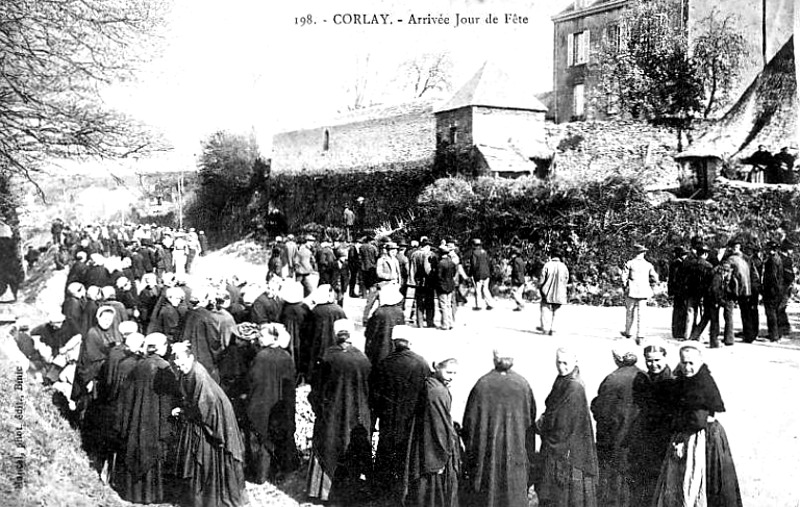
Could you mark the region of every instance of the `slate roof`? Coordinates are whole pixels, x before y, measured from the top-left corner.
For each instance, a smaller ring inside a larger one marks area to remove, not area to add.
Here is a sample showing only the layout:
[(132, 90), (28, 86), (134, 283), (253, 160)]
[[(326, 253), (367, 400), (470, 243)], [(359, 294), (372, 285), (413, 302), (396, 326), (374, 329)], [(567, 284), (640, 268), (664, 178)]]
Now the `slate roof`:
[(546, 112), (547, 108), (535, 97), (531, 84), (522, 79), (512, 79), (505, 70), (490, 62), (485, 62), (473, 77), (448, 101), (443, 105), (435, 109), (436, 113), (448, 111), (473, 106), (481, 106)]

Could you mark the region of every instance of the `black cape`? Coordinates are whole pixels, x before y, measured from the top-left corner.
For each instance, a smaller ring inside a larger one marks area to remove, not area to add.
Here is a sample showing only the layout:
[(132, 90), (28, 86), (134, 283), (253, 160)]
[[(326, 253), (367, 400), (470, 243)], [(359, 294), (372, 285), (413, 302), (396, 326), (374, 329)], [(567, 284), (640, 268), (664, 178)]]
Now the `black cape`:
[(431, 375), (426, 380), (421, 392), (410, 432), (405, 480), (406, 494), (404, 505), (408, 506), (445, 507), (458, 507), (458, 476), (461, 466), (460, 443), (451, 415), (452, 396), (446, 386), (438, 379)]
[(250, 427), (256, 434), (259, 448), (254, 450), (256, 466), (254, 475), (257, 483), (263, 483), (277, 471), (290, 471), (296, 469), (299, 463), (294, 439), (295, 425), (295, 369), (293, 360), (287, 351), (277, 348), (264, 348), (259, 351), (252, 363), (247, 377), (249, 386), (247, 413)]
[(392, 305), (380, 306), (369, 319), (365, 331), (365, 353), (374, 367), (392, 352), (393, 348), (392, 337), (392, 331), (395, 326), (404, 324), (405, 318), (401, 305)]
[(189, 498), (193, 505), (224, 505), (239, 506), (244, 504), (244, 473), (243, 469), (244, 445), (231, 403), (219, 385), (212, 378), (200, 362), (195, 362), (188, 374), (181, 375), (180, 381), (183, 398), (185, 420), (181, 432), (178, 450), (178, 478), (187, 480)]
[(527, 506), (527, 493), (529, 482), (529, 464), (533, 457), (535, 448), (534, 425), (536, 414), (536, 405), (530, 385), (522, 376), (512, 371), (503, 373), (495, 369), (479, 379), (470, 393), (465, 410), (462, 436), (465, 446), (465, 466), (467, 499), (471, 505), (492, 507), (499, 506)]
[(383, 487), (394, 489), (396, 493), (401, 494), (400, 487), (404, 475), (405, 461), (411, 427), (421, 392), (430, 373), (430, 369), (423, 358), (409, 349), (394, 350), (373, 369), (370, 378), (370, 400), (374, 415), (378, 418), (379, 436), (374, 466), (375, 482)]

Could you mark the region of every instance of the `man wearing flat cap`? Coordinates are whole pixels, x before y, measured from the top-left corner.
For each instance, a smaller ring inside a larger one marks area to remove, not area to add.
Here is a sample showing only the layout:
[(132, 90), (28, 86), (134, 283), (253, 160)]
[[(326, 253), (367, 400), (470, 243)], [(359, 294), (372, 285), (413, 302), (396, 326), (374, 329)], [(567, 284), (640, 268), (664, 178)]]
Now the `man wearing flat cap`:
[(634, 257), (625, 264), (622, 274), (622, 281), (625, 292), (626, 320), (625, 330), (621, 334), (627, 338), (632, 338), (631, 330), (636, 317), (636, 336), (637, 344), (641, 339), (641, 302), (646, 300), (653, 296), (653, 286), (658, 283), (658, 276), (653, 265), (644, 258), (647, 248), (640, 244), (633, 245)]
[(308, 398), (315, 415), (312, 450), (307, 479), (307, 496), (324, 501), (338, 502), (343, 505), (349, 505), (356, 502), (366, 494), (368, 485), (365, 479), (371, 476), (371, 448), (369, 432), (371, 427), (368, 380), (371, 368), (370, 362), (362, 352), (349, 343), (354, 330), (354, 323), (346, 318), (334, 321), (336, 343), (327, 348), (315, 367)]

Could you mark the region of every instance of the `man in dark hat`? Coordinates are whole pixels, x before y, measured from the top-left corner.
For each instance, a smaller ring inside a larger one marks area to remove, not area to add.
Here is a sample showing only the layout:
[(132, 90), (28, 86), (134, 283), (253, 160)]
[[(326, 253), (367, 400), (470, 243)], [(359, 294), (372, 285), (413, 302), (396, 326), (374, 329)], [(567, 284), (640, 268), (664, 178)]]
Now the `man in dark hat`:
[(672, 337), (681, 340), (686, 339), (688, 298), (686, 292), (687, 279), (686, 274), (690, 269), (695, 260), (694, 256), (690, 258), (687, 251), (681, 246), (678, 246), (673, 249), (673, 259), (669, 266), (668, 293), (673, 299), (672, 324)]
[(369, 235), (365, 235), (360, 240), (361, 244), (359, 248), (358, 255), (360, 263), (360, 271), (362, 283), (361, 288), (361, 297), (367, 297), (371, 288), (376, 282), (376, 274), (377, 262), (380, 252), (372, 239)]
[(762, 295), (766, 316), (768, 331), (768, 337), (770, 341), (775, 342), (780, 340), (781, 334), (778, 322), (778, 313), (785, 294), (787, 293), (784, 280), (783, 263), (782, 257), (778, 252), (778, 244), (774, 241), (768, 241), (765, 246), (767, 253), (764, 265), (762, 284)]
[(416, 325), (419, 327), (434, 327), (434, 300), (435, 294), (433, 285), (435, 273), (433, 270), (434, 264), (432, 261), (435, 257), (431, 250), (429, 239), (424, 236), (420, 238), (420, 246), (413, 254), (410, 260), (410, 268), (409, 279), (414, 281), (414, 293), (416, 309)]
[(453, 294), (456, 289), (456, 285), (455, 281), (457, 273), (457, 267), (450, 256), (451, 250), (448, 245), (443, 245), (440, 249), (440, 257), (436, 269), (436, 275), (435, 290), (441, 317), (441, 325), (438, 329), (445, 330), (452, 330), (454, 326), (454, 318), (453, 307), (454, 301)]
[(482, 247), (482, 242), (480, 238), (474, 238), (472, 241), (473, 247), (471, 255), (469, 259), (468, 274), (472, 279), (475, 287), (475, 310), (481, 310), (485, 304), (487, 310), (493, 309), (495, 302), (490, 290), (489, 284), (491, 273), (491, 268), (488, 254)]
[(789, 299), (791, 295), (794, 282), (795, 279), (792, 256), (795, 245), (792, 240), (787, 238), (782, 241), (780, 254), (782, 262), (783, 274), (784, 291), (782, 299), (778, 308), (778, 323), (780, 335), (784, 336), (791, 333), (791, 328), (786, 311)]

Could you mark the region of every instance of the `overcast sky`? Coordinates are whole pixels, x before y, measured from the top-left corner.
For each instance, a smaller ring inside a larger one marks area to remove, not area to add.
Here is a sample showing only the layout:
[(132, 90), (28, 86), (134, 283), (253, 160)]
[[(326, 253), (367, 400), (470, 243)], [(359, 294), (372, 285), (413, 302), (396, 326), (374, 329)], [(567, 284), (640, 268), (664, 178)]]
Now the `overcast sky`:
[[(570, 4), (570, 0), (373, 0), (268, 2), (261, 0), (175, 0), (162, 55), (143, 70), (137, 83), (107, 91), (106, 101), (163, 131), (176, 149), (169, 162), (192, 168), (202, 139), (214, 131), (254, 132), (264, 155), (268, 157), (274, 132), (313, 124), (347, 106), (346, 90), (369, 56), (368, 73), (375, 84), (369, 96), (376, 101), (397, 100), (380, 84), (396, 74), (401, 62), (425, 52), (448, 52), (454, 64), (453, 73), (455, 89), (465, 82), (487, 58), (524, 72), (535, 93), (552, 89), (552, 16)], [(334, 14), (389, 14), (393, 25), (334, 25)], [(420, 17), (442, 15), (450, 18), (450, 25), (407, 25), (410, 14)], [(482, 19), (480, 24), (454, 27), (456, 14)], [(528, 18), (527, 24), (504, 24), (504, 13), (515, 13)], [(316, 25), (300, 26), (294, 19), (310, 14)], [(501, 22), (495, 26), (482, 23), (488, 14), (497, 15)]]

